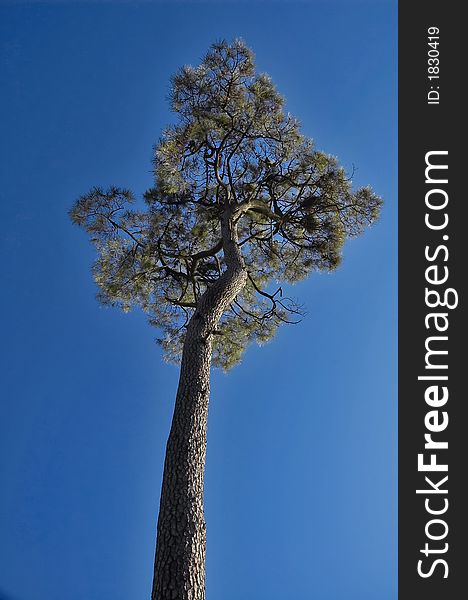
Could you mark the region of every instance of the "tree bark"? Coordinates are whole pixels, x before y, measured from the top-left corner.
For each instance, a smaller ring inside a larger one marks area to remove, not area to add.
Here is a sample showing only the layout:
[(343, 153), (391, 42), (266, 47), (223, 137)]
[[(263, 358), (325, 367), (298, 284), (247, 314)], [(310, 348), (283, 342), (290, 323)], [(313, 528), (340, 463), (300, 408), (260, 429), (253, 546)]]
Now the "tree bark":
[(188, 325), (183, 350), (179, 383), (171, 429), (167, 444), (158, 522), (152, 600), (205, 600), (205, 569), (206, 531), (203, 506), (206, 441), (212, 347), (212, 335), (222, 315), (245, 285), (247, 278), (245, 266), (237, 241), (237, 234), (231, 210), (227, 209), (222, 217), (221, 224), (226, 271), (202, 296)]

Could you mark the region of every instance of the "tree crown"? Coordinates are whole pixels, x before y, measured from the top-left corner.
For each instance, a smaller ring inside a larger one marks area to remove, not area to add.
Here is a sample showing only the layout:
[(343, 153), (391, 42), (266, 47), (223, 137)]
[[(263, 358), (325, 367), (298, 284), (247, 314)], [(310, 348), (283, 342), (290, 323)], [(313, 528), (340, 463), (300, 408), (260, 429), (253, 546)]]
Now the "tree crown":
[(284, 101), (267, 75), (255, 73), (253, 54), (241, 40), (229, 44), (223, 41), (213, 45), (198, 67), (184, 66), (172, 77), (171, 106), (179, 121), (165, 130), (154, 151), (154, 185), (144, 194), (145, 208), (138, 211), (130, 190), (112, 187), (106, 190), (96, 187), (77, 200), (71, 211), (71, 219), (89, 232), (99, 254), (92, 271), (100, 290), (98, 296), (101, 302), (121, 307), (125, 311), (138, 304), (149, 316), (150, 322), (163, 331), (162, 344), (167, 360), (179, 358), (187, 324), (204, 292), (218, 280), (227, 266), (221, 230), (221, 216), (229, 210), (248, 275), (247, 284), (222, 317), (213, 339), (213, 363), (226, 369), (239, 361), (246, 346), (253, 340), (263, 343), (272, 337), (281, 322), (295, 322), (301, 310), (296, 303), (283, 296), (282, 288), (272, 289), (275, 282), (296, 282), (316, 270), (332, 270), (339, 266), (344, 240), (360, 233), (378, 217), (381, 200), (368, 186), (353, 191), (348, 176), (335, 158), (315, 149), (312, 141), (301, 133), (298, 121), (284, 110)]

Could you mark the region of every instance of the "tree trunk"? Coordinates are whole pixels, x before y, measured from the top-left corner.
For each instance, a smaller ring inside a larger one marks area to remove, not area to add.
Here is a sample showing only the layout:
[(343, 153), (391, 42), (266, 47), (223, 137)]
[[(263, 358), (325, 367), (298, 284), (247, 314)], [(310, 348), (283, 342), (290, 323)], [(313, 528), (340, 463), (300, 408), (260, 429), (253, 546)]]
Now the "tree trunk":
[(157, 531), (157, 539), (152, 596), (152, 600), (205, 600), (205, 566), (206, 532), (203, 506), (206, 441), (212, 347), (212, 335), (222, 315), (246, 283), (247, 275), (243, 259), (237, 244), (237, 236), (231, 213), (226, 211), (222, 219), (223, 248), (227, 269), (219, 279), (203, 294), (188, 325), (183, 350), (179, 383), (171, 429), (167, 444)]

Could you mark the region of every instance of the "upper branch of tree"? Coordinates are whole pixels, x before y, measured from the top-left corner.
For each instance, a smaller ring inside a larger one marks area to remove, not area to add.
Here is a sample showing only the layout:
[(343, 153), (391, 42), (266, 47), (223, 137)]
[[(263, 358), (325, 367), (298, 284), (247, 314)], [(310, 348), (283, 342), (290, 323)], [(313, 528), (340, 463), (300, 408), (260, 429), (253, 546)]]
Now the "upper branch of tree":
[(246, 287), (222, 318), (214, 341), (215, 363), (227, 368), (239, 360), (243, 350), (251, 340), (267, 341), (281, 322), (296, 322), (294, 316), (302, 314), (301, 307), (282, 295), (282, 287), (270, 292), (275, 281), (294, 283), (316, 270), (332, 270), (338, 266), (345, 239), (358, 235), (378, 217), (381, 200), (369, 187), (353, 190), (351, 178), (333, 157), (315, 149), (313, 142), (301, 133), (298, 121), (284, 110), (284, 101), (267, 75), (255, 72), (253, 53), (237, 39), (231, 44), (221, 41), (213, 45), (198, 67), (184, 66), (172, 78), (171, 105), (178, 121), (166, 129), (154, 149), (154, 184), (144, 195), (146, 206), (136, 211), (133, 196), (128, 190), (112, 187), (107, 190), (95, 188), (77, 201), (71, 212), (73, 221), (88, 231), (99, 252), (94, 271), (101, 301), (126, 309), (139, 304), (149, 315), (150, 321), (164, 331), (163, 345), (170, 360), (178, 357), (187, 322), (204, 293), (220, 281), (229, 264), (230, 241), (222, 227), (222, 218), (230, 214), (230, 226), (249, 275)]

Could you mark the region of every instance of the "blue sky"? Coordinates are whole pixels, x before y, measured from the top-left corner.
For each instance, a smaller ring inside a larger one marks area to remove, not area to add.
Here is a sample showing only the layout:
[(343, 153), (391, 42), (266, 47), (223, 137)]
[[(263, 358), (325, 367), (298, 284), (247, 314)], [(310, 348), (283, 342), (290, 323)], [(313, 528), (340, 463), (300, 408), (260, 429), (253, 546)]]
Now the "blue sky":
[(74, 199), (94, 185), (131, 187), (138, 195), (151, 185), (151, 149), (163, 126), (173, 119), (166, 102), (170, 76), (181, 64), (196, 63), (215, 39), (242, 36), (257, 54), (258, 69), (268, 72), (287, 99), (287, 106), (319, 148), (337, 156), (349, 170), (356, 166), (355, 184), (370, 184), (386, 200), (380, 222), (360, 238), (346, 244), (343, 264), (336, 273), (316, 275), (293, 288), (309, 313), (300, 325), (284, 327), (268, 346), (250, 348), (242, 364), (227, 375), (214, 371), (209, 423), (206, 483), (207, 553), (207, 600), (395, 600), (397, 537), (396, 263), (397, 163), (397, 19), (396, 2), (253, 2), (221, 3), (100, 3), (5, 4), (0, 7), (1, 159), (4, 175), (0, 192), (2, 355), (0, 442), (0, 599), (28, 600), (145, 600), (150, 594), (155, 532), (164, 453), (177, 382), (177, 368), (163, 363), (155, 332), (137, 310), (128, 315), (99, 307), (89, 269), (94, 255), (84, 233), (71, 225), (66, 214)]

